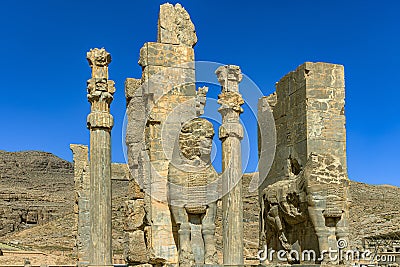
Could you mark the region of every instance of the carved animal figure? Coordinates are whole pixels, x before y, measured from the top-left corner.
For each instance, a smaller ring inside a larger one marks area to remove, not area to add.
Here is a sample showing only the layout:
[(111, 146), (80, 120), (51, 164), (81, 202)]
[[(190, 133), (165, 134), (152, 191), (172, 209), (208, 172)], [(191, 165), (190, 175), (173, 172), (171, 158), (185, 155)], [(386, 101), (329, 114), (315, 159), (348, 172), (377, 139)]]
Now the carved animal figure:
[(293, 250), (299, 251), (312, 249), (317, 253), (315, 262), (319, 262), (335, 264), (340, 263), (340, 259), (331, 260), (328, 256), (328, 249), (335, 250), (343, 247), (338, 246), (339, 239), (345, 245), (348, 241), (348, 234), (349, 198), (348, 194), (349, 186), (348, 178), (339, 161), (331, 155), (319, 155), (311, 154), (304, 168), (293, 178), (276, 182), (268, 186), (263, 190), (261, 198), (261, 241), (270, 249), (283, 249), (287, 251), (287, 259), (289, 263), (300, 263), (300, 258), (293, 257), (289, 252)]
[(178, 244), (179, 266), (192, 266), (194, 263), (199, 264), (217, 264), (217, 255), (215, 245), (215, 219), (217, 206), (218, 190), (218, 175), (211, 163), (211, 157), (210, 157), (214, 132), (212, 124), (207, 120), (200, 118), (196, 118), (183, 125), (179, 138), (179, 144), (180, 156), (174, 157), (169, 166), (168, 178), (169, 186), (169, 197), (170, 209), (178, 229)]

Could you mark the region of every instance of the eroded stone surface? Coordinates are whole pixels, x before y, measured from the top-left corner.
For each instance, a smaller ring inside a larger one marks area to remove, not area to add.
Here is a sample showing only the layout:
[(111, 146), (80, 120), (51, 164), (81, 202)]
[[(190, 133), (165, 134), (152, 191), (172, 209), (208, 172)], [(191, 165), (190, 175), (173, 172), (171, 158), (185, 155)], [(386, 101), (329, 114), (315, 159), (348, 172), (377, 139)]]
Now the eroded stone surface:
[(194, 25), (192, 22), (188, 13), (179, 3), (174, 6), (174, 5), (167, 3), (160, 6), (160, 10), (158, 24), (158, 42), (166, 44), (182, 44), (187, 46), (192, 47), (197, 43), (197, 38)]
[(131, 232), (127, 232), (127, 238), (129, 238), (130, 242), (125, 243), (129, 246), (126, 248), (127, 254), (126, 259), (128, 263), (133, 264), (140, 264), (147, 263), (148, 261), (148, 257), (147, 246), (145, 242), (145, 235), (144, 231), (140, 230), (138, 230)]
[(176, 149), (178, 150), (170, 164), (168, 172), (169, 201), (171, 212), (177, 226), (179, 243), (178, 244), (179, 266), (191, 266), (194, 264), (218, 264), (216, 247), (215, 230), (215, 220), (217, 208), (218, 192), (218, 175), (211, 163), (210, 157), (214, 132), (212, 124), (206, 119), (196, 118), (183, 125), (179, 137), (179, 145)]
[(92, 71), (92, 78), (88, 80), (87, 86), (88, 98), (91, 105), (91, 111), (87, 118), (87, 125), (90, 131), (90, 195), (89, 199), (90, 227), (89, 258), (89, 264), (95, 266), (112, 266), (112, 235), (111, 172), (111, 130), (113, 126), (113, 118), (110, 112), (110, 105), (113, 99), (113, 95), (115, 91), (114, 82), (108, 79), (108, 66), (111, 61), (111, 56), (104, 48), (100, 49), (96, 48), (90, 50), (87, 54), (87, 58)]
[(73, 154), (74, 168), (75, 197), (75, 205), (74, 209), (76, 218), (76, 226), (77, 231), (76, 242), (76, 246), (78, 262), (81, 265), (87, 265), (89, 262), (89, 253), (90, 231), (89, 207), (90, 191), (90, 183), (88, 151), (88, 146), (83, 145), (71, 144), (70, 148)]
[(218, 102), (221, 106), (218, 110), (222, 117), (222, 123), (219, 129), (219, 138), (222, 143), (222, 196), (222, 212), (223, 230), (222, 234), (223, 240), (223, 264), (228, 265), (241, 265), (244, 263), (243, 252), (243, 213), (242, 187), (242, 174), (241, 141), (243, 137), (243, 127), (240, 122), (239, 117), (243, 110), (241, 106), (245, 103), (239, 91), (239, 84), (242, 80), (242, 76), (240, 68), (234, 65), (227, 65), (217, 68), (216, 73), (218, 80), (221, 85), (221, 93), (218, 97)]
[[(260, 244), (272, 249), (298, 250), (311, 249), (318, 253), (329, 248), (337, 249), (337, 240), (342, 239), (348, 243), (349, 187), (346, 164), (345, 120), (344, 111), (344, 73), (343, 66), (325, 63), (313, 63), (307, 62), (281, 79), (277, 84), (276, 93), (267, 97), (261, 98), (259, 104), (260, 140), (260, 162), (267, 162), (268, 140), (263, 132), (263, 127), (268, 127), (265, 105), (269, 105), (273, 110), (276, 129), (276, 153), (271, 169), (267, 177), (268, 165), (260, 164), (260, 178), (265, 179), (260, 190), (261, 212), (262, 216), (261, 221)], [(322, 262), (336, 264), (340, 261), (331, 261), (326, 258)], [(299, 260), (288, 258), (289, 263), (295, 263)]]
[[(131, 172), (130, 199), (143, 199), (145, 214), (145, 229), (148, 229), (147, 234), (146, 250), (149, 256), (147, 262), (155, 264), (178, 262), (177, 241), (174, 237), (176, 226), (172, 219), (168, 203), (167, 177), (169, 164), (172, 158), (182, 124), (194, 118), (203, 112), (205, 101), (206, 88), (196, 90), (195, 84), (194, 53), (193, 47), (197, 40), (193, 24), (187, 12), (179, 5), (164, 4), (160, 8), (158, 35), (158, 41), (145, 43), (140, 52), (139, 64), (143, 70), (141, 79), (127, 79), (125, 85), (128, 120), (126, 138), (128, 161)], [(128, 243), (134, 242), (128, 235), (126, 239)], [(125, 252), (128, 259), (131, 252)]]

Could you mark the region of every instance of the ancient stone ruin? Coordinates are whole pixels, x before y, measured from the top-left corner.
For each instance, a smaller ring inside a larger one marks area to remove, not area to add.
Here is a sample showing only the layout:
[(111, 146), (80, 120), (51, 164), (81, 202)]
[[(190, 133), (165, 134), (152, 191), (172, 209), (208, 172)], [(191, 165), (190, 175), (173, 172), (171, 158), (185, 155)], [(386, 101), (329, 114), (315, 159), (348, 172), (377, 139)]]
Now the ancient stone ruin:
[[(271, 250), (283, 249), (289, 251), (296, 250), (300, 253), (305, 250), (313, 250), (319, 255), (322, 251), (326, 251), (330, 248), (338, 250), (338, 239), (347, 244), (349, 233), (348, 229), (349, 203), (348, 187), (349, 183), (346, 166), (346, 152), (344, 102), (344, 75), (343, 66), (332, 64), (307, 62), (281, 79), (277, 84), (275, 93), (267, 97), (260, 99), (258, 112), (261, 136), (260, 163), (269, 159), (265, 157), (263, 145), (268, 140), (263, 140), (262, 128), (267, 127), (264, 116), (266, 104), (272, 107), (277, 133), (275, 157), (270, 170), (266, 170), (260, 165), (260, 178), (267, 177), (260, 189), (261, 212), (260, 217), (260, 245), (266, 245)], [(332, 262), (326, 257), (321, 262), (334, 263), (339, 262)], [(300, 263), (295, 259), (289, 259), (289, 263)]]
[[(118, 172), (129, 180), (128, 199), (125, 203), (124, 233), (125, 239), (124, 258), (128, 266), (167, 266), (219, 265), (242, 266), (252, 259), (243, 252), (245, 241), (241, 146), (244, 130), (239, 118), (245, 101), (240, 93), (241, 69), (234, 65), (226, 65), (214, 70), (221, 87), (218, 101), (222, 124), (217, 132), (222, 145), (222, 173), (216, 173), (210, 158), (212, 140), (215, 131), (211, 122), (202, 117), (206, 103), (207, 87), (196, 88), (194, 47), (197, 42), (195, 28), (186, 10), (179, 4), (165, 4), (160, 7), (157, 42), (146, 42), (140, 51), (139, 64), (142, 68), (141, 79), (127, 78), (125, 84), (126, 108), (128, 119), (126, 134), (128, 165), (112, 165), (110, 159), (110, 133), (113, 123), (109, 108), (115, 90), (113, 82), (108, 79), (108, 66), (112, 57), (103, 49), (94, 49), (87, 53), (93, 76), (88, 82), (88, 98), (92, 108), (88, 118), (91, 139), (89, 160), (87, 145), (70, 145), (74, 154), (75, 174), (78, 266), (112, 266), (111, 238), (111, 180)], [(259, 249), (267, 248), (264, 254), (280, 250), (288, 252), (285, 263), (346, 264), (342, 259), (332, 260), (323, 253), (330, 249), (340, 249), (349, 242), (349, 181), (347, 177), (344, 104), (344, 71), (341, 65), (307, 62), (281, 79), (276, 85), (276, 93), (260, 99), (258, 112), (259, 130), (259, 175), (260, 185), (258, 189), (260, 213), (259, 220)], [(305, 260), (295, 256), (311, 249), (324, 257)], [(269, 259), (261, 259), (261, 264), (273, 264), (278, 262), (275, 256)], [(276, 126), (276, 136), (271, 137), (266, 129)], [(222, 224), (222, 233), (217, 233), (217, 227)], [(276, 155), (268, 153), (273, 146)], [(223, 246), (218, 247), (219, 237)]]

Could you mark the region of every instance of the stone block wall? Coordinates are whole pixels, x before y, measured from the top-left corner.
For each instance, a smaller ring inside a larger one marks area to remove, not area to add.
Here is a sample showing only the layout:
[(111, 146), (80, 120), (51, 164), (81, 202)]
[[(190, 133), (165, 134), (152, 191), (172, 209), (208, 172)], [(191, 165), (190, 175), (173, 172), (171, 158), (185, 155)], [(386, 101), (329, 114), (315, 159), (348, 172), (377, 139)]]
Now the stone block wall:
[(197, 41), (193, 23), (185, 9), (180, 5), (163, 4), (160, 8), (160, 12), (158, 24), (158, 41), (145, 43), (140, 52), (139, 64), (142, 68), (142, 79), (127, 78), (125, 86), (128, 119), (126, 135), (128, 162), (132, 176), (129, 188), (129, 194), (130, 200), (126, 202), (127, 220), (125, 225), (126, 235), (126, 247), (125, 254), (129, 264), (136, 265), (147, 263), (155, 265), (169, 263), (177, 263), (178, 258), (176, 243), (173, 235), (177, 228), (173, 225), (167, 199), (167, 183), (168, 167), (171, 159), (176, 152), (176, 141), (183, 123), (195, 117), (201, 112), (202, 105), (200, 104), (204, 89), (197, 92), (195, 86), (194, 51), (193, 47)]
[[(346, 141), (344, 107), (345, 88), (344, 83), (344, 69), (342, 65), (317, 62), (319, 63), (306, 62), (294, 71), (287, 74), (276, 84), (276, 93), (260, 99), (259, 104), (259, 119), (261, 127), (269, 127), (262, 124), (266, 115), (262, 107), (267, 104), (273, 109), (276, 131), (276, 145), (275, 158), (268, 176), (262, 185), (261, 190), (268, 185), (280, 180), (291, 178), (298, 174), (302, 167), (304, 167), (311, 152), (318, 154), (325, 153), (331, 154), (339, 158), (342, 165), (346, 170)], [(263, 164), (260, 164), (260, 177), (265, 178), (266, 172), (263, 168)], [(260, 147), (267, 145), (267, 140), (260, 138)], [(261, 158), (260, 162), (268, 161), (272, 159)]]
[[(337, 249), (339, 239), (348, 242), (349, 210), (349, 184), (346, 165), (346, 140), (344, 106), (345, 102), (344, 69), (342, 65), (319, 62), (315, 63), (307, 62), (285, 76), (276, 84), (276, 93), (260, 99), (258, 112), (259, 128), (260, 178), (262, 182), (259, 192), (261, 206), (260, 227), (260, 246), (268, 245), (269, 249), (295, 249), (299, 251), (311, 249), (318, 253), (329, 248)], [(274, 158), (269, 147), (274, 138), (266, 134), (265, 128), (275, 126), (276, 132), (276, 148)], [(273, 110), (273, 122), (269, 117), (268, 106)], [(340, 262), (323, 259), (323, 263), (336, 264)], [(301, 263), (293, 259), (288, 259), (288, 263)]]

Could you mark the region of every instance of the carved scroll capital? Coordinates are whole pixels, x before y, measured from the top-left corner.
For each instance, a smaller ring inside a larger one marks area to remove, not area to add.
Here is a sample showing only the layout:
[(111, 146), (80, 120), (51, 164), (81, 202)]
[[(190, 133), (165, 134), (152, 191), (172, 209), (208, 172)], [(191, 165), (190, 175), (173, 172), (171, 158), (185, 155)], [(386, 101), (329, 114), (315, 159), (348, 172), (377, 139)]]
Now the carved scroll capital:
[(216, 73), (218, 80), (222, 87), (222, 91), (229, 92), (233, 91), (234, 92), (239, 92), (238, 87), (238, 82), (239, 84), (242, 80), (242, 75), (240, 67), (235, 65), (226, 65), (218, 68), (215, 73)]
[(217, 101), (221, 106), (219, 109), (220, 112), (226, 109), (234, 110), (235, 112), (242, 113), (244, 109), (240, 106), (244, 104), (244, 101), (240, 93), (236, 92), (224, 92), (218, 96), (218, 101)]
[(105, 102), (109, 105), (111, 103), (113, 99), (113, 95), (115, 91), (115, 85), (114, 81), (110, 80), (108, 80), (105, 78), (92, 78), (87, 81), (87, 90), (88, 94), (87, 96), (90, 103), (97, 102)]
[(103, 67), (108, 66), (111, 61), (111, 56), (104, 48), (98, 49), (100, 48), (94, 48), (87, 52), (87, 59), (91, 68), (98, 67)]

